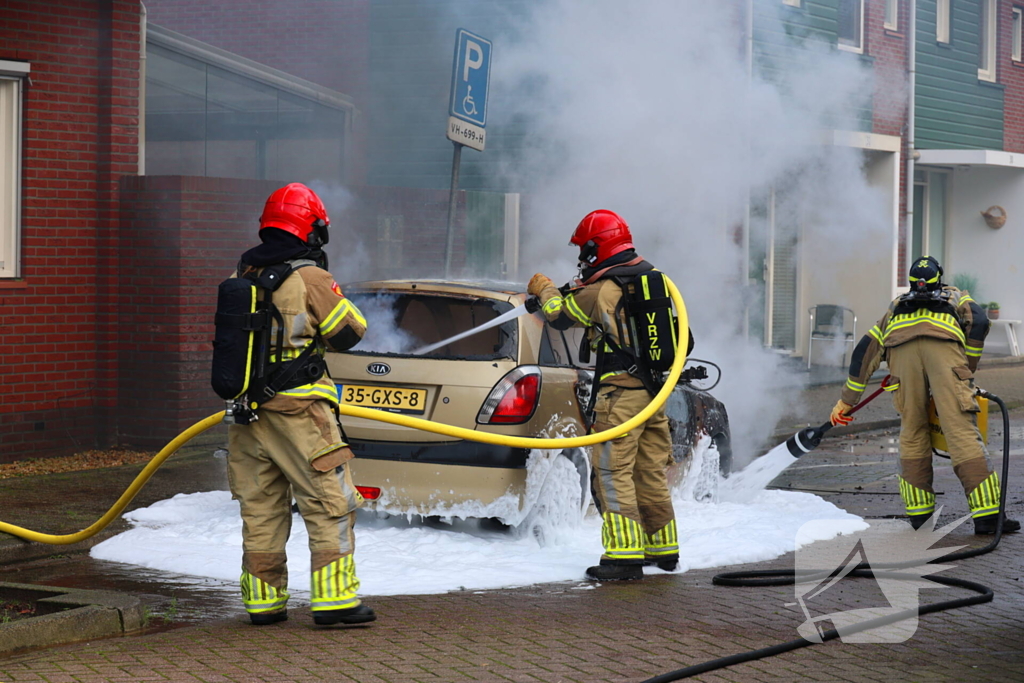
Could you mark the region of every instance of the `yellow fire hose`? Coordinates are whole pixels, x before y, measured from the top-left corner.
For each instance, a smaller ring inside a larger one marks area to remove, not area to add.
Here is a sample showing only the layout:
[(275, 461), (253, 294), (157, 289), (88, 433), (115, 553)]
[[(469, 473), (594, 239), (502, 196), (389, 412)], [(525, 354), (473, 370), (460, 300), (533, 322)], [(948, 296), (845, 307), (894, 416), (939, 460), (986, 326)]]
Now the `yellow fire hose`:
[[(551, 438), (519, 437), (478, 431), (373, 409), (341, 405), (340, 412), (345, 415), (373, 420), (483, 443), (523, 448), (577, 448), (605, 442), (625, 434), (647, 421), (667, 400), (678, 380), (686, 360), (685, 351), (688, 347), (688, 319), (684, 301), (676, 286), (666, 278), (669, 290), (678, 318), (676, 355), (667, 379), (659, 392), (643, 410), (626, 422), (614, 428), (578, 437)], [(221, 423), (225, 411), (221, 411), (198, 422), (181, 433), (165, 446), (144, 468), (111, 508), (91, 526), (76, 533), (63, 535), (44, 534), (0, 521), (0, 531), (26, 540), (55, 545), (67, 545), (88, 539), (103, 529), (119, 516), (161, 465), (184, 444), (199, 434)]]

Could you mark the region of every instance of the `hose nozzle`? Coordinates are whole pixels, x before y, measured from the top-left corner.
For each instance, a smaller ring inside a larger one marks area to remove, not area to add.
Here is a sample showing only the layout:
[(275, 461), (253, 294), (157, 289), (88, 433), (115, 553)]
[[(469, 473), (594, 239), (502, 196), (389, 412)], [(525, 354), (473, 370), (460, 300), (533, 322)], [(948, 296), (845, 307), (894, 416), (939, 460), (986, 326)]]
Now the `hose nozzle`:
[(787, 448), (792, 455), (798, 458), (818, 447), (825, 433), (832, 427), (831, 423), (827, 422), (818, 427), (809, 427), (799, 431), (786, 441)]

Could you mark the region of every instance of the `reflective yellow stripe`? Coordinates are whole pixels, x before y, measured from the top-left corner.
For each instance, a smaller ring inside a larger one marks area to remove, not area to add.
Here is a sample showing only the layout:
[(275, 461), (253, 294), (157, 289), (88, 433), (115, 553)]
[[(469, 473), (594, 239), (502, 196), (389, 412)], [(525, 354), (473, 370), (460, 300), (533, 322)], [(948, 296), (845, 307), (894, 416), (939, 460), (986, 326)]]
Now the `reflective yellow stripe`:
[(543, 304), (543, 311), (547, 314), (554, 314), (559, 312), (563, 309), (564, 299), (560, 296), (553, 297)]
[(966, 344), (966, 338), (955, 317), (947, 313), (936, 313), (923, 309), (910, 314), (902, 314), (894, 317), (888, 325), (883, 337), (883, 344), (894, 331), (910, 327), (919, 324), (929, 324), (940, 329), (951, 332), (961, 343)]
[(880, 328), (876, 325), (869, 330), (869, 334), (877, 340), (880, 344), (883, 343), (883, 336)]
[(247, 612), (256, 613), (275, 611), (285, 607), (289, 598), (289, 594), (285, 588), (277, 589), (264, 582), (254, 575), (243, 569), (240, 581), (243, 603)]
[(900, 384), (898, 383), (894, 383), (896, 384), (886, 385), (882, 388), (887, 392), (890, 392), (895, 391), (899, 388)]
[(984, 348), (967, 345), (965, 348), (966, 355), (973, 357), (980, 357)]
[(321, 384), (306, 384), (283, 391), (278, 392), (277, 396), (286, 396), (298, 398), (307, 398), (324, 399), (329, 401), (336, 405), (339, 404), (337, 389), (334, 385), (329, 386)]
[(593, 321), (582, 311), (575, 299), (574, 295), (570, 294), (564, 298), (566, 308), (569, 314), (583, 324), (589, 327), (593, 325)]
[(1000, 494), (999, 489), (999, 480), (996, 472), (993, 472), (975, 488), (968, 497), (969, 506), (973, 517), (979, 517), (988, 515), (998, 511)]
[(311, 611), (346, 609), (358, 606), (361, 602), (357, 597), (357, 593), (360, 583), (355, 573), (354, 559), (352, 555), (346, 555), (313, 572), (311, 578)]
[(326, 336), (336, 327), (341, 323), (345, 316), (350, 314), (364, 327), (366, 327), (366, 321), (357, 307), (347, 299), (342, 299), (320, 325), (320, 330), (322, 334)]
[(968, 295), (962, 295), (959, 302), (961, 304), (968, 302), (974, 302), (976, 303), (974, 299)]
[(614, 559), (621, 559), (642, 560), (644, 556), (643, 533), (640, 524), (636, 521), (613, 512), (605, 512), (603, 516), (602, 539), (605, 549), (604, 556)]
[(656, 532), (652, 535), (645, 535), (645, 554), (648, 556), (654, 556), (677, 555), (679, 551), (677, 527), (674, 519), (664, 527)]
[(850, 378), (849, 377), (846, 383), (846, 387), (856, 392), (863, 392), (866, 386), (867, 385), (859, 383)]
[(928, 492), (914, 486), (901, 477), (899, 478), (900, 493), (909, 516), (924, 515), (934, 511), (935, 503), (935, 493)]

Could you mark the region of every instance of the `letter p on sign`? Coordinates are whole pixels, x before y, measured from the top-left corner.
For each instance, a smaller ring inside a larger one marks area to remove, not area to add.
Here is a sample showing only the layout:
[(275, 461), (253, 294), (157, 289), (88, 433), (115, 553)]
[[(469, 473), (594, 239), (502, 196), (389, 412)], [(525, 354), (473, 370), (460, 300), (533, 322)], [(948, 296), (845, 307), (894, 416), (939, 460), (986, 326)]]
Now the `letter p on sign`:
[(484, 55), (481, 45), (471, 40), (467, 40), (466, 49), (466, 54), (462, 77), (463, 81), (469, 81), (470, 74), (470, 70), (482, 68)]

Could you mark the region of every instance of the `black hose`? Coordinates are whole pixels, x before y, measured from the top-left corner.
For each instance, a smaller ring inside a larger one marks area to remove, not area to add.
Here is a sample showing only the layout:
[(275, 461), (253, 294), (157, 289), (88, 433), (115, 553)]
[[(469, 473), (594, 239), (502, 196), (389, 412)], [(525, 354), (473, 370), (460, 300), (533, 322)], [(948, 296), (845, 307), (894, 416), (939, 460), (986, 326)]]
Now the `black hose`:
[[(995, 597), (992, 589), (976, 582), (941, 576), (927, 576), (929, 580), (943, 585), (964, 588), (979, 594), (970, 597), (931, 603), (874, 619), (843, 629), (842, 635), (848, 635), (925, 614), (989, 602)], [(819, 643), (803, 638), (760, 649), (728, 656), (694, 665), (646, 679), (643, 683), (668, 683), (733, 665), (773, 656)], [(1009, 415), (1005, 404), (999, 397), (981, 390), (980, 395), (999, 404), (1003, 419), (1003, 460), (999, 507), (995, 535), (989, 544), (979, 548), (951, 553), (930, 561), (934, 564), (965, 559), (990, 552), (996, 548), (1001, 540), (1007, 494), (1010, 442)], [(794, 585), (796, 581), (796, 570), (763, 570), (723, 573), (713, 577), (713, 584), (727, 586), (773, 586)], [(874, 578), (870, 563), (861, 563), (847, 576)], [(876, 564), (875, 569), (885, 569), (918, 566), (919, 562)], [(886, 572), (886, 577), (903, 580), (921, 580), (920, 574), (894, 574)], [(801, 574), (803, 580), (837, 575), (843, 568), (811, 575)], [(841, 636), (836, 628), (821, 633), (821, 643)]]

